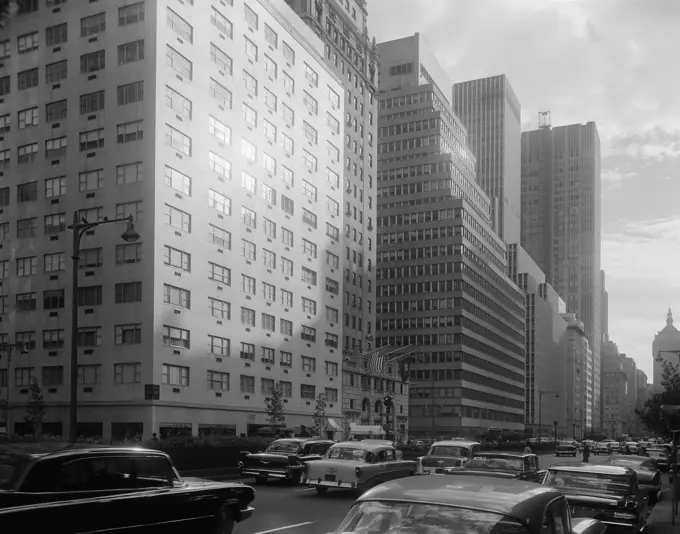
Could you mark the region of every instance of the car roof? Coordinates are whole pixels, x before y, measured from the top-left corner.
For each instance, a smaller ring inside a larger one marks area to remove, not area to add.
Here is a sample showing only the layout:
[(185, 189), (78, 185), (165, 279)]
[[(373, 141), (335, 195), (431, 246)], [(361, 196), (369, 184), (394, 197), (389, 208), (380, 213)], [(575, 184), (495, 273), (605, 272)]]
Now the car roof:
[(380, 485), (363, 494), (356, 502), (378, 500), (384, 500), (436, 504), (488, 511), (511, 516), (525, 522), (535, 522), (540, 526), (545, 505), (563, 496), (559, 491), (551, 487), (518, 480), (497, 477), (468, 475), (461, 474), (454, 476), (425, 476), (400, 478)]
[(475, 441), (451, 440), (443, 440), (432, 443), (432, 446), (459, 446), (457, 447), (463, 446), (469, 448), (474, 445), (480, 445), (480, 443)]
[(478, 452), (473, 454), (472, 457), (480, 456), (484, 457), (501, 458), (516, 458), (534, 457), (538, 455), (531, 453), (521, 453), (517, 452), (515, 453), (511, 452), (495, 451), (486, 451), (484, 452)]
[(373, 452), (378, 451), (385, 449), (395, 449), (392, 445), (384, 441), (379, 441), (363, 440), (361, 441), (347, 441), (335, 443), (331, 448), (342, 446), (344, 448), (352, 448), (366, 450)]
[(629, 475), (634, 473), (634, 470), (633, 470), (624, 466), (604, 465), (600, 465), (587, 463), (576, 464), (578, 463), (558, 463), (550, 466), (546, 469), (553, 471), (574, 472), (613, 475)]
[(327, 443), (325, 442), (333, 443), (333, 441), (317, 437), (313, 437), (309, 438), (305, 437), (301, 437), (297, 438), (285, 438), (277, 439), (271, 443), (278, 442), (282, 442), (299, 443), (297, 444), (304, 443), (314, 442)]
[(62, 457), (91, 454), (104, 455), (136, 454), (142, 453), (149, 455), (167, 457), (166, 453), (158, 450), (139, 447), (119, 447), (103, 445), (89, 444), (67, 444), (60, 442), (37, 442), (35, 443), (17, 443), (3, 444), (0, 448), (0, 454), (1, 452), (28, 457), (34, 459), (41, 459), (55, 457)]

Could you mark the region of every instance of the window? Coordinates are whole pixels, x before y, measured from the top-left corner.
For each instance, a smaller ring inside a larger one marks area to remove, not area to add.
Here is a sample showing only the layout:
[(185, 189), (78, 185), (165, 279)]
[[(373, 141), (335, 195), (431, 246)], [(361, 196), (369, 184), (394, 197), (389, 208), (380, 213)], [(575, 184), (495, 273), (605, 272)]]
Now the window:
[[(58, 62), (46, 65), (46, 83), (56, 83), (67, 78), (67, 61), (63, 60)], [(0, 83), (0, 94), (2, 94), (1, 85)]]
[(211, 60), (217, 67), (220, 74), (225, 75), (225, 74), (231, 76), (233, 73), (233, 62), (231, 58), (225, 53), (215, 45), (211, 43), (210, 48), (210, 56)]
[(79, 306), (93, 306), (102, 304), (102, 286), (100, 285), (98, 286), (87, 286), (78, 288), (78, 296), (77, 300)]
[(188, 349), (190, 348), (190, 331), (185, 329), (164, 325), (163, 328), (163, 344), (169, 346)]
[(229, 302), (218, 299), (209, 296), (209, 305), (211, 312), (212, 316), (221, 319), (230, 319), (231, 306)]
[(10, 81), (10, 75), (6, 75), (8, 76), (0, 77), (0, 96), (4, 96), (5, 95), (10, 94), (11, 90)]
[(255, 311), (249, 308), (241, 307), (241, 323), (246, 326), (255, 327)]
[(188, 156), (191, 156), (192, 150), (192, 140), (187, 136), (178, 130), (167, 124), (165, 126), (165, 143), (179, 152)]
[(139, 61), (144, 59), (144, 39), (124, 44), (118, 46), (118, 66)]
[(232, 93), (225, 87), (213, 79), (211, 77), (210, 82), (210, 96), (216, 100), (220, 105), (227, 109), (231, 109), (232, 105)]
[(328, 92), (328, 98), (331, 104), (334, 108), (339, 108), (340, 106), (340, 97), (337, 92), (336, 92), (329, 86), (327, 86)]
[(303, 209), (302, 219), (304, 223), (316, 229), (317, 227), (317, 215), (312, 212), (304, 208)]
[(282, 134), (281, 137), (282, 143), (282, 147), (285, 153), (289, 157), (294, 154), (294, 142), (292, 138), (285, 134)]
[[(340, 187), (340, 182), (339, 175), (333, 171), (329, 168), (327, 168), (326, 171), (326, 179), (329, 184), (333, 187)], [(333, 201), (334, 202), (337, 204), (337, 202)], [(331, 201), (330, 197), (328, 197)]]
[(290, 65), (294, 65), (295, 63), (295, 52), (292, 47), (290, 47), (284, 40), (283, 45), (283, 54), (285, 59)]
[(240, 355), (241, 359), (250, 360), (254, 361), (255, 355), (255, 345), (247, 343), (241, 342), (241, 348)]
[(103, 263), (103, 247), (98, 247), (96, 248), (82, 249), (80, 252), (80, 258), (79, 269), (86, 269), (96, 267), (100, 267)]
[(162, 371), (162, 383), (167, 385), (178, 386), (189, 386), (189, 381), (190, 371), (189, 367), (180, 366), (165, 364), (163, 364)]
[(281, 292), (281, 305), (285, 308), (292, 308), (293, 306), (294, 296), (292, 292), (282, 289)]
[[(269, 314), (263, 313), (262, 316), (262, 328), (266, 331), (271, 332), (275, 332), (275, 326), (276, 320), (274, 316)], [(273, 349), (269, 349), (272, 350), (271, 355), (271, 359), (270, 363), (273, 363), (274, 356)]]
[(302, 281), (306, 284), (312, 286), (317, 286), (317, 276), (316, 272), (312, 270), (302, 266)]
[(143, 139), (143, 119), (125, 123), (117, 124), (117, 144), (132, 142)]
[(191, 120), (192, 116), (192, 102), (170, 87), (166, 85), (165, 92), (165, 101), (166, 105), (182, 116)]
[(85, 37), (99, 33), (105, 31), (106, 27), (106, 14), (103, 12), (97, 14), (82, 18), (81, 19), (81, 37)]
[(317, 245), (305, 239), (303, 239), (303, 251), (308, 257), (315, 258), (317, 257)]
[(66, 153), (67, 141), (66, 135), (61, 137), (49, 139), (45, 141), (45, 150), (46, 158), (51, 159), (57, 158)]
[(44, 231), (46, 235), (54, 235), (61, 232), (65, 231), (66, 227), (65, 213), (60, 213), (56, 214), (46, 215), (44, 218)]
[(262, 165), (269, 175), (274, 175), (276, 172), (276, 166), (277, 164), (276, 159), (263, 151), (262, 154)]
[(249, 60), (256, 61), (258, 60), (258, 48), (256, 44), (246, 37), (244, 37), (245, 48), (245, 52), (246, 56)]
[(184, 19), (171, 9), (167, 7), (167, 25), (175, 32), (178, 37), (185, 40), (190, 43), (193, 43), (193, 27)]
[(173, 48), (166, 44), (166, 64), (182, 76), (190, 80), (192, 79), (193, 67), (192, 63), (188, 59)]
[(337, 403), (338, 401), (338, 390), (334, 388), (325, 388), (325, 393), (326, 401), (330, 403)]
[(38, 49), (39, 45), (39, 34), (37, 31), (17, 36), (17, 48), (19, 53), (25, 53), (34, 50)]
[(18, 112), (18, 127), (20, 130), (32, 126), (36, 126), (39, 124), (38, 111), (38, 107), (35, 107)]
[(257, 180), (252, 176), (244, 171), (242, 171), (242, 187), (250, 194), (255, 194), (257, 185)]
[(264, 224), (264, 231), (265, 235), (269, 238), (274, 239), (276, 238), (276, 232), (277, 228), (276, 223), (266, 218), (263, 218)]
[(282, 180), (285, 185), (289, 188), (293, 187), (294, 185), (294, 175), (293, 171), (285, 166), (282, 165)]
[(247, 71), (243, 70), (243, 76), (244, 86), (250, 95), (257, 96), (258, 92), (258, 84), (257, 79), (250, 75)]
[(307, 79), (309, 83), (315, 87), (318, 87), (318, 76), (317, 72), (313, 69), (305, 62), (304, 66), (305, 68), (305, 78)]
[(316, 390), (314, 385), (311, 385), (301, 384), (300, 389), (301, 392), (300, 395), (302, 399), (310, 399), (312, 400), (316, 398)]
[(231, 179), (231, 167), (229, 162), (211, 151), (209, 151), (209, 168), (213, 170), (221, 176), (227, 179)]
[(116, 325), (114, 330), (115, 332), (115, 344), (118, 345), (142, 344), (142, 325), (137, 323), (138, 324), (132, 324)]
[(263, 282), (262, 287), (263, 289), (262, 294), (264, 299), (269, 302), (275, 302), (276, 298), (276, 288), (274, 285)]
[(37, 295), (34, 291), (30, 293), (18, 293), (16, 296), (16, 307), (17, 311), (32, 311), (36, 310), (37, 302)]
[(305, 165), (308, 169), (310, 171), (314, 173), (318, 170), (318, 161), (316, 157), (306, 150), (303, 150), (303, 157)]
[(20, 91), (32, 88), (38, 86), (39, 80), (38, 68), (34, 68), (32, 69), (26, 70), (18, 73), (18, 90)]
[(16, 262), (17, 276), (22, 277), (26, 277), (31, 276), (37, 274), (37, 257), (33, 256), (34, 257), (17, 258)]
[(269, 27), (266, 23), (264, 26), (264, 37), (268, 44), (273, 48), (278, 48), (279, 44), (279, 37), (276, 32)]
[(308, 93), (305, 90), (303, 100), (305, 105), (310, 113), (316, 115), (318, 114), (318, 101)]
[(187, 272), (191, 272), (191, 255), (188, 253), (166, 245), (164, 247), (164, 264)]
[(101, 383), (101, 364), (93, 364), (91, 365), (78, 365), (78, 385), (96, 385)]
[(258, 30), (259, 26), (259, 18), (257, 14), (246, 4), (244, 4), (244, 11), (245, 19), (249, 27), (254, 30)]
[(207, 385), (208, 389), (212, 390), (221, 391), (229, 391), (229, 373), (207, 370)]
[(44, 272), (47, 273), (62, 271), (65, 269), (65, 253), (52, 253), (50, 254), (44, 254)]
[(97, 170), (88, 171), (79, 173), (79, 191), (83, 192), (87, 191), (91, 191), (99, 189), (103, 187), (104, 172), (102, 168)]
[(210, 272), (209, 279), (217, 282), (223, 284), (230, 286), (231, 284), (231, 270), (228, 268), (209, 261)]
[(141, 243), (131, 243), (127, 244), (116, 245), (115, 251), (116, 253), (116, 264), (131, 263), (141, 262)]
[(142, 282), (128, 282), (126, 283), (119, 283), (115, 284), (115, 302), (118, 303), (142, 302)]
[(252, 376), (240, 375), (240, 389), (242, 393), (254, 393), (255, 389), (255, 378)]
[(0, 135), (3, 134), (10, 132), (11, 128), (11, 118), (9, 113), (0, 116)]
[(212, 224), (209, 224), (209, 242), (214, 244), (221, 248), (231, 250), (231, 233), (223, 229)]
[(256, 279), (242, 273), (241, 278), (241, 291), (251, 295), (256, 295)]
[(34, 237), (37, 235), (37, 218), (29, 218), (27, 219), (21, 219), (17, 220), (17, 238), (22, 239)]
[(330, 142), (328, 140), (327, 145), (327, 152), (331, 161), (334, 162), (339, 162), (340, 160), (340, 152), (338, 148)]
[(145, 20), (145, 6), (143, 1), (137, 3), (122, 7), (118, 9), (118, 20), (119, 26), (123, 26), (140, 22)]
[(43, 330), (43, 349), (51, 350), (60, 349), (64, 347), (64, 329), (54, 329), (52, 330)]
[(59, 25), (46, 28), (46, 46), (54, 46), (58, 45), (67, 41), (68, 34), (67, 23), (63, 23)]
[(290, 215), (294, 215), (294, 201), (284, 195), (281, 195), (281, 207), (284, 212)]
[(261, 186), (261, 195), (264, 200), (270, 205), (275, 206), (276, 204), (276, 192), (273, 188), (263, 183)]
[(306, 326), (302, 326), (301, 329), (301, 338), (302, 340), (315, 342), (316, 340), (316, 329), (311, 327)]
[(241, 251), (241, 255), (246, 258), (246, 260), (252, 261), (256, 261), (256, 245), (253, 243), (242, 238)]
[(92, 53), (84, 54), (80, 56), (80, 73), (90, 73), (105, 69), (105, 50), (100, 50)]
[(330, 270), (338, 269), (339, 267), (339, 256), (336, 255), (328, 251), (326, 253), (326, 261), (327, 265), (332, 269)]
[(215, 26), (218, 30), (220, 32), (230, 39), (234, 38), (233, 37), (233, 26), (231, 22), (219, 11), (213, 6), (211, 8), (211, 24)]
[(290, 247), (292, 247), (294, 242), (294, 237), (293, 232), (285, 228), (282, 228), (282, 242), (285, 246)]
[(231, 129), (225, 124), (213, 117), (209, 115), (209, 132), (219, 140), (227, 144), (231, 144)]
[(338, 323), (339, 319), (339, 312), (337, 309), (327, 306), (326, 307), (326, 321), (332, 324)]
[(257, 217), (256, 213), (252, 210), (242, 205), (241, 210), (241, 220), (246, 227), (252, 229), (256, 229), (256, 225)]
[(93, 150), (104, 146), (104, 128), (97, 129), (83, 132), (79, 133), (79, 143), (80, 151), (84, 151)]
[(291, 76), (284, 72), (284, 87), (286, 92), (292, 95), (295, 91), (295, 80)]
[(117, 185), (120, 186), (143, 181), (143, 162), (135, 162), (133, 163), (120, 165), (116, 167), (116, 177)]
[(118, 364), (114, 364), (114, 384), (141, 383), (141, 363), (122, 363)]
[(54, 386), (63, 384), (63, 366), (43, 366), (42, 371), (42, 382), (44, 386)]
[(210, 353), (219, 356), (230, 356), (230, 339), (213, 335), (209, 335)]
[(117, 87), (117, 98), (119, 106), (143, 101), (144, 97), (144, 88), (143, 81), (141, 81), (119, 86)]
[(292, 321), (287, 320), (283, 319), (280, 319), (280, 333), (284, 335), (285, 336), (292, 336), (293, 334), (293, 325)]
[(283, 111), (283, 116), (284, 120), (289, 126), (293, 126), (294, 124), (294, 110), (285, 104), (282, 105)]
[(165, 206), (165, 223), (178, 230), (191, 233), (191, 214), (190, 214), (167, 204)]
[(24, 183), (17, 185), (17, 203), (31, 202), (37, 200), (37, 181), (32, 182)]
[(120, 219), (132, 217), (133, 222), (138, 222), (140, 218), (142, 211), (142, 200), (133, 201), (116, 204), (116, 218)]
[(185, 289), (174, 286), (168, 284), (164, 284), (164, 303), (183, 308), (190, 309), (191, 305), (191, 295), (190, 291)]
[(264, 90), (265, 102), (265, 103), (269, 109), (275, 112), (277, 109), (277, 99), (276, 95), (272, 92), (265, 88)]
[(278, 66), (270, 57), (265, 54), (264, 59), (264, 69), (268, 76), (272, 79), (276, 79), (278, 75)]
[(302, 309), (303, 313), (308, 314), (306, 315), (312, 316), (316, 315), (316, 302), (310, 299), (302, 297)]

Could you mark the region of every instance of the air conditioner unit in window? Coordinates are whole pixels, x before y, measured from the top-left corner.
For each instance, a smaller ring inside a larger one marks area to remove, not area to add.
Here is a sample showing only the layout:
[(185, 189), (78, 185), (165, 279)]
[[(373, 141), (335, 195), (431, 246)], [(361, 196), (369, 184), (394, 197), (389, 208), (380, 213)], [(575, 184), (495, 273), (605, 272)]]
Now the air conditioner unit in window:
[(348, 230), (346, 233), (345, 231), (345, 236), (349, 238), (351, 234)]
[(373, 226), (371, 225), (368, 226), (368, 231), (373, 231)]
[(346, 189), (346, 192), (351, 193), (352, 191), (352, 189), (349, 185)]

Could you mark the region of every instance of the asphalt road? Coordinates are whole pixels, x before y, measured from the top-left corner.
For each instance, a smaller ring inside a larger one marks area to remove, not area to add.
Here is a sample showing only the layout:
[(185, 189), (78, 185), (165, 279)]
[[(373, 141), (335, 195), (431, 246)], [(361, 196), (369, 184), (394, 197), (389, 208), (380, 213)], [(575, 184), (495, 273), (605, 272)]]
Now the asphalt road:
[[(254, 486), (256, 490), (255, 511), (252, 517), (242, 524), (235, 525), (234, 534), (267, 534), (271, 533), (292, 534), (324, 534), (333, 532), (339, 525), (349, 510), (354, 500), (348, 493), (337, 491), (329, 491), (325, 496), (318, 496), (314, 488), (308, 489), (303, 486), (289, 487), (276, 481), (272, 481), (263, 486)], [(576, 458), (564, 457), (557, 458), (552, 454), (541, 455), (541, 468), (546, 468), (557, 462), (581, 462), (580, 453)], [(604, 463), (607, 456), (590, 456), (591, 463)], [(245, 483), (252, 483), (252, 480), (244, 480)]]

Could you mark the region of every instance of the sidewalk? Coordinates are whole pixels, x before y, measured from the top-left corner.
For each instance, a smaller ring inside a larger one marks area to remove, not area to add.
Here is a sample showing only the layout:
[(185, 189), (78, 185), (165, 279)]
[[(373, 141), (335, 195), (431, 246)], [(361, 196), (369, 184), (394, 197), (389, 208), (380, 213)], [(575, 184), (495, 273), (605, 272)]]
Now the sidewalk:
[(672, 503), (670, 499), (670, 495), (664, 495), (665, 500), (658, 503), (654, 508), (649, 518), (646, 530), (646, 534), (677, 534), (680, 530), (680, 512), (675, 518), (675, 526), (672, 525)]

